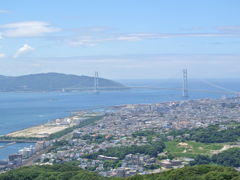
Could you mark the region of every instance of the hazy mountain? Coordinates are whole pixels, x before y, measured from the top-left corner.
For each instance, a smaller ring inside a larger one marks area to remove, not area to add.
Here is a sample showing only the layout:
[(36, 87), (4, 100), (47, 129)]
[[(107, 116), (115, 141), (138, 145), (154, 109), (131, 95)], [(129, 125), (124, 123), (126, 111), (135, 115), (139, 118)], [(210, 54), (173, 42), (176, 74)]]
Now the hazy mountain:
[[(69, 75), (57, 73), (47, 73), (43, 74), (34, 74), (15, 77), (4, 76), (0, 76), (0, 91), (10, 92), (13, 91), (61, 91), (66, 90), (64, 91), (86, 90), (94, 90), (94, 77), (82, 76), (73, 75)], [(111, 80), (100, 78), (98, 80), (99, 87), (98, 85), (99, 89), (106, 90), (122, 89), (126, 88), (125, 86), (117, 82)]]

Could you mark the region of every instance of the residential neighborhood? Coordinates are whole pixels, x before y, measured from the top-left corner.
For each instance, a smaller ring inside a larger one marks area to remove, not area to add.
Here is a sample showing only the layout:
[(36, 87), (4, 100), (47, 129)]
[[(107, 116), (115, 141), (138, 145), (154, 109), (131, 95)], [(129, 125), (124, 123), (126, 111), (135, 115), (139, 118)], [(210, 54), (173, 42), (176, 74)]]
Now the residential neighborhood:
[[(108, 149), (115, 149), (127, 147), (131, 147), (135, 150), (142, 147), (147, 148), (152, 147), (162, 141), (161, 136), (165, 137), (169, 141), (174, 141), (174, 137), (168, 134), (171, 130), (192, 129), (202, 127), (207, 127), (214, 124), (220, 124), (219, 129), (222, 130), (227, 128), (224, 123), (233, 121), (240, 122), (240, 98), (236, 98), (218, 99), (205, 99), (174, 102), (167, 102), (156, 104), (142, 104), (115, 106), (107, 109), (102, 117), (97, 121), (92, 124), (76, 129), (62, 138), (55, 139), (50, 141), (38, 141), (34, 146), (23, 148), (16, 154), (9, 156), (9, 161), (7, 166), (9, 169), (23, 165), (25, 161), (38, 152), (47, 148), (49, 148), (47, 152), (42, 153), (34, 163), (39, 165), (60, 163), (67, 162), (75, 162), (80, 168), (96, 172), (103, 176), (119, 176), (124, 177), (136, 174), (146, 174), (164, 171), (168, 169), (183, 167), (194, 159), (187, 157), (170, 157), (169, 153), (164, 148), (159, 146), (155, 154), (146, 152), (126, 153), (120, 156), (114, 156), (104, 155)], [(184, 149), (184, 152), (191, 151), (192, 146), (185, 142), (178, 142), (177, 146)], [(159, 135), (153, 137), (138, 135), (138, 132), (152, 132)], [(187, 137), (188, 133), (183, 135)]]

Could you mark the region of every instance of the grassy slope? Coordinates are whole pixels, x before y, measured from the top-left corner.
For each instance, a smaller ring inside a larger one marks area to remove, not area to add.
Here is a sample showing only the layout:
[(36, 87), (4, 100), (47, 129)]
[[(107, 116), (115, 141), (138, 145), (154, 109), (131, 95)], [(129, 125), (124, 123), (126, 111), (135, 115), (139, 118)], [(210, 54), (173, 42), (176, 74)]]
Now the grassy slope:
[(223, 144), (213, 143), (209, 144), (197, 142), (189, 141), (184, 142), (190, 145), (187, 147), (179, 146), (178, 143), (180, 142), (173, 141), (172, 141), (165, 142), (166, 146), (165, 150), (169, 152), (171, 154), (177, 157), (194, 157), (197, 155), (207, 155), (211, 154), (211, 150), (217, 150), (221, 149), (224, 145)]

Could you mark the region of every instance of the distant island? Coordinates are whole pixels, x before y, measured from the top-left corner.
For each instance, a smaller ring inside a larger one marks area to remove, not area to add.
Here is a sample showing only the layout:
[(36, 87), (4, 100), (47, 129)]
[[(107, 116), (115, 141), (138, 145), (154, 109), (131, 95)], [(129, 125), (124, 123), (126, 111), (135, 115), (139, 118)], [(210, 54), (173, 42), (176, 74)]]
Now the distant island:
[[(72, 75), (57, 73), (43, 73), (41, 74), (33, 74), (14, 77), (12, 76), (0, 76), (0, 91), (3, 92), (41, 92), (62, 91), (84, 91), (95, 90), (95, 77)], [(100, 90), (112, 90), (127, 89), (127, 87), (123, 85), (122, 84), (111, 80), (100, 78), (98, 78), (98, 85), (97, 89)]]

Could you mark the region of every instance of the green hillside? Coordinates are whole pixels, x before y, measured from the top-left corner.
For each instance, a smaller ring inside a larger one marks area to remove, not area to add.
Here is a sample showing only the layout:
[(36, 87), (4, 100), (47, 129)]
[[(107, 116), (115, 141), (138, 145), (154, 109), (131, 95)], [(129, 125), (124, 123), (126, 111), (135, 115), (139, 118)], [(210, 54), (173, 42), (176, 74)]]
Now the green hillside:
[[(94, 88), (94, 77), (71, 75), (70, 75), (55, 73), (47, 73), (43, 74), (36, 74), (20, 76), (16, 77), (0, 76), (0, 91), (8, 92), (15, 91), (21, 91), (25, 92), (30, 91), (56, 91), (69, 90), (69, 91), (78, 89), (79, 90), (93, 90)], [(120, 88), (126, 88), (125, 86), (117, 82), (111, 80), (100, 78), (98, 79), (99, 89), (108, 90), (112, 90)]]
[(61, 164), (63, 165), (43, 166), (37, 166), (25, 167), (10, 171), (4, 174), (0, 174), (0, 180), (240, 180), (240, 173), (233, 169), (228, 167), (219, 166), (211, 165), (202, 165), (189, 167), (185, 167), (180, 169), (175, 169), (168, 171), (160, 173), (147, 175), (138, 175), (130, 177), (124, 178), (113, 177), (109, 178), (100, 176), (95, 173), (85, 171), (81, 169), (71, 165), (67, 164)]

